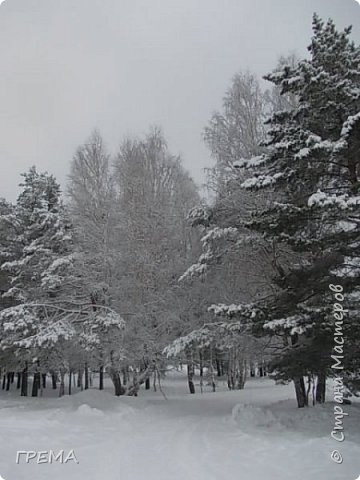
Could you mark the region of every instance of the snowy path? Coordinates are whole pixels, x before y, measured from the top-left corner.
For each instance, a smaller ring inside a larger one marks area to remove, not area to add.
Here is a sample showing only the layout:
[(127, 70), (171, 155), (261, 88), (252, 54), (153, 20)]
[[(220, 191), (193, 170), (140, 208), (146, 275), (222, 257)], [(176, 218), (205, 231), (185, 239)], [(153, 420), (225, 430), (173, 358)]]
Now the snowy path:
[[(360, 473), (360, 405), (348, 407), (352, 420), (344, 424), (349, 437), (340, 445), (330, 438), (331, 424), (331, 404), (315, 413), (313, 409), (297, 410), (292, 399), (292, 386), (275, 386), (268, 380), (250, 382), (243, 392), (221, 392), (187, 395), (184, 378), (164, 384), (168, 402), (159, 394), (144, 392), (137, 398), (114, 398), (110, 393), (93, 390), (61, 399), (8, 399), (3, 394), (0, 398), (0, 457), (0, 474), (7, 480), (61, 480), (156, 480), (225, 480), (233, 479), (256, 480), (269, 479), (283, 480), (307, 478), (321, 480), (355, 480)], [(51, 450), (74, 450), (80, 463), (57, 464), (15, 463), (16, 450)], [(338, 446), (344, 457), (343, 465), (336, 465), (329, 458), (330, 452)], [(232, 411), (235, 405), (240, 403), (244, 405), (251, 403), (252, 407), (242, 406)], [(269, 410), (263, 407), (273, 403)]]

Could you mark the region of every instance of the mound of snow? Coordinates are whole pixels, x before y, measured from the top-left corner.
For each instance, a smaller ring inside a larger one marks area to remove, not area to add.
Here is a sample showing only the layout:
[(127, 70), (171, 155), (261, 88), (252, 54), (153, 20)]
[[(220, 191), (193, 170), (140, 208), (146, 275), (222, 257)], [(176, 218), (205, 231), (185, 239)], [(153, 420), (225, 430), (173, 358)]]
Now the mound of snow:
[(119, 398), (106, 391), (102, 391), (95, 389), (90, 389), (75, 393), (70, 396), (66, 395), (58, 399), (58, 402), (71, 405), (76, 408), (83, 404), (87, 404), (91, 407), (96, 408), (100, 410), (110, 410), (117, 409), (121, 403)]
[(283, 430), (283, 425), (279, 421), (269, 409), (246, 404), (238, 404), (233, 407), (232, 413), (232, 417), (236, 424), (244, 431), (256, 429)]
[[(267, 432), (283, 434), (285, 431), (287, 436), (300, 436), (313, 439), (320, 438), (324, 438), (328, 439), (331, 431), (334, 427), (334, 403), (329, 402), (325, 404), (307, 407), (298, 409), (294, 400), (285, 400), (270, 405), (266, 407), (262, 407), (245, 404), (241, 404), (235, 405), (232, 411), (232, 419), (241, 431), (253, 434), (263, 435)], [(347, 441), (360, 442), (360, 433), (358, 427), (360, 419), (360, 404), (345, 405), (343, 408), (347, 415), (344, 419), (344, 427)]]
[[(88, 389), (70, 396), (66, 395), (57, 400), (61, 406), (62, 409), (69, 409), (74, 415), (98, 417), (106, 415), (116, 414), (122, 417), (132, 416), (136, 410), (132, 406), (128, 405), (129, 401), (129, 397), (118, 397), (106, 391), (101, 391), (94, 389)], [(56, 419), (57, 415), (53, 415), (53, 419)]]
[(76, 412), (82, 416), (95, 416), (99, 417), (100, 416), (104, 416), (104, 413), (100, 410), (96, 408), (91, 407), (87, 404), (83, 404), (79, 406)]
[(106, 391), (102, 391), (95, 389), (89, 389), (75, 394), (71, 396), (71, 401), (74, 406), (81, 406), (83, 403), (93, 408), (101, 410), (111, 410), (119, 406), (119, 398)]

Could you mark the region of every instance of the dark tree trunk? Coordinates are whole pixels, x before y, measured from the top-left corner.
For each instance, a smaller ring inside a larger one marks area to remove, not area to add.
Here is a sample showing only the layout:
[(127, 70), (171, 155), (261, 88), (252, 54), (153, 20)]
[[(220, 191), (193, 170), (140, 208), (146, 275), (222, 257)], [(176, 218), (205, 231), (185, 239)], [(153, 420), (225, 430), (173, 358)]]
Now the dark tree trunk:
[(83, 390), (83, 369), (79, 369), (78, 371), (77, 380), (77, 387), (81, 389), (82, 392)]
[(104, 367), (102, 366), (100, 366), (99, 371), (99, 390), (103, 390), (104, 388)]
[(15, 373), (16, 372), (11, 372), (11, 383), (14, 383)]
[(28, 364), (26, 361), (25, 366), (22, 372), (21, 385), (21, 396), (27, 396), (28, 394)]
[(222, 365), (220, 360), (216, 356), (215, 363), (216, 361), (217, 376), (220, 377), (221, 377), (223, 373), (222, 369)]
[(40, 388), (41, 382), (40, 372), (35, 372), (33, 377), (32, 392), (32, 397), (37, 397), (39, 388)]
[(216, 392), (216, 387), (214, 371), (212, 363), (211, 365), (211, 383), (212, 391), (215, 392)]
[(89, 374), (88, 365), (86, 361), (84, 369), (85, 384), (84, 387), (85, 390), (89, 388)]
[(68, 394), (71, 395), (72, 393), (72, 371), (70, 368), (69, 372), (68, 387)]
[(145, 390), (149, 390), (150, 388), (150, 379), (149, 364), (149, 360), (146, 358), (144, 358), (143, 361), (143, 367), (142, 372), (146, 372), (145, 375), (146, 375), (145, 378), (144, 383), (145, 381)]
[(294, 384), (297, 402), (298, 407), (301, 408), (305, 407), (306, 403), (306, 398), (305, 385), (303, 377), (295, 377), (293, 380)]
[(326, 373), (323, 371), (319, 373), (317, 381), (315, 398), (316, 396), (316, 403), (321, 403), (319, 404), (325, 403), (326, 389)]
[(21, 385), (21, 372), (17, 372), (17, 387), (15, 388), (20, 389)]
[(236, 373), (235, 370), (235, 356), (233, 352), (229, 352), (228, 366), (227, 373), (227, 383), (229, 390), (234, 390), (235, 388)]
[(194, 365), (192, 359), (189, 359), (187, 365), (187, 369), (188, 383), (190, 394), (195, 394), (195, 387), (193, 379), (194, 375)]
[(264, 370), (262, 365), (260, 366), (259, 367), (259, 376), (262, 377), (264, 376)]
[(311, 375), (309, 375), (308, 378), (308, 386), (306, 390), (305, 402), (305, 406), (308, 406), (309, 404), (310, 391), (311, 391), (313, 379)]
[(204, 371), (203, 366), (203, 354), (200, 350), (199, 355), (199, 360), (200, 378), (200, 385), (201, 393), (203, 393), (203, 375)]
[(7, 372), (6, 379), (6, 391), (9, 391), (11, 382), (12, 374), (10, 371), (8, 374)]
[(54, 390), (58, 389), (57, 388), (57, 374), (55, 372), (51, 372), (52, 388)]
[(210, 349), (210, 358), (209, 362), (210, 370), (210, 375), (212, 390), (214, 393), (216, 390), (215, 374), (214, 370), (213, 353), (212, 348), (210, 348)]
[(120, 375), (118, 371), (114, 368), (111, 368), (109, 374), (114, 386), (115, 392), (115, 396), (119, 396), (124, 395), (125, 391), (126, 390), (122, 387)]
[(46, 384), (47, 376), (45, 372), (43, 375), (42, 373), (42, 386), (45, 390), (46, 387)]
[(2, 388), (4, 391), (6, 384), (6, 376), (5, 372), (3, 376)]

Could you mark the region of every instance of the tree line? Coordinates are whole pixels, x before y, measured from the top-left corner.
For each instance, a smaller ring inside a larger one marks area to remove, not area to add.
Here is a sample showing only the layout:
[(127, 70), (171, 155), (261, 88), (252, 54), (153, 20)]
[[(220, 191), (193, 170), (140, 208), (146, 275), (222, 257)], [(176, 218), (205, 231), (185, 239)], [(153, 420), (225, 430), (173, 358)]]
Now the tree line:
[(335, 323), (331, 285), (340, 287), (345, 313), (342, 322), (344, 345), (341, 350), (344, 394), (359, 394), (359, 303), (360, 297), (359, 222), (360, 49), (350, 39), (351, 28), (338, 32), (333, 21), (324, 22), (315, 14), (308, 58), (299, 60), (294, 54), (281, 57), (273, 72), (267, 75), (268, 88), (251, 72), (237, 72), (224, 96), (221, 110), (212, 115), (203, 135), (215, 164), (208, 172), (208, 199), (201, 198), (198, 187), (184, 169), (180, 158), (171, 154), (160, 129), (154, 128), (143, 138), (126, 138), (115, 156), (110, 156), (98, 130), (75, 152), (64, 196), (54, 177), (31, 168), (23, 177), (22, 189), (16, 203), (0, 201), (0, 259), (1, 263), (0, 360), (3, 376), (3, 388), (10, 389), (16, 373), (20, 394), (28, 395), (28, 376), (32, 376), (32, 396), (45, 387), (47, 375), (62, 396), (66, 377), (70, 394), (75, 374), (78, 388), (88, 388), (94, 371), (99, 375), (99, 388), (103, 390), (105, 372), (112, 380), (116, 395), (137, 395), (141, 384), (157, 388), (167, 364), (186, 363), (190, 393), (195, 393), (194, 374), (198, 368), (201, 390), (205, 381), (215, 390), (218, 377), (225, 377), (230, 390), (244, 388), (247, 377), (269, 373), (279, 382), (294, 382), (298, 407), (325, 402), (326, 379), (334, 375), (333, 364)]

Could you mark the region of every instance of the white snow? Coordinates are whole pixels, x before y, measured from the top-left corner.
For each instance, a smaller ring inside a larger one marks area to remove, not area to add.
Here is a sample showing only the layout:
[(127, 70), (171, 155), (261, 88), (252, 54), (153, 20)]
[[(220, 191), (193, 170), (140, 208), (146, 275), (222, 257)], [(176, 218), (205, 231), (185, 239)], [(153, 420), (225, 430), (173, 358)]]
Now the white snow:
[(342, 138), (343, 137), (347, 137), (351, 132), (356, 123), (360, 120), (360, 113), (359, 111), (356, 115), (350, 116), (347, 119), (344, 123), (343, 126), (341, 133)]
[(266, 187), (275, 184), (278, 179), (283, 177), (284, 173), (280, 172), (273, 175), (274, 176), (266, 175), (261, 175), (254, 177), (248, 179), (243, 182), (242, 181), (241, 188), (245, 189), (258, 188)]
[(256, 156), (249, 159), (243, 158), (237, 160), (233, 163), (233, 167), (236, 168), (253, 168), (257, 167), (261, 165), (266, 161), (266, 157), (263, 155), (259, 155), (261, 156)]
[[(227, 391), (224, 382), (219, 382), (219, 392), (188, 395), (185, 372), (174, 372), (164, 382), (163, 387), (167, 400), (159, 393), (141, 391), (140, 397), (114, 397), (110, 391), (100, 392), (94, 389), (61, 398), (20, 398), (17, 392), (0, 392), (0, 474), (7, 480), (116, 480), (230, 480), (234, 479), (255, 480), (301, 480), (305, 479), (330, 480), (356, 479), (360, 471), (360, 433), (359, 429), (360, 409), (358, 403), (345, 407), (350, 416), (344, 420), (346, 440), (340, 445), (329, 436), (334, 422), (332, 404), (303, 409), (296, 409), (292, 385), (275, 385), (271, 379), (250, 379), (243, 391)], [(15, 463), (17, 450), (51, 450), (56, 452), (62, 449), (67, 452), (73, 449), (80, 464), (71, 461), (66, 464)], [(330, 452), (336, 448), (343, 454), (344, 463), (338, 466), (330, 458)], [(46, 394), (53, 392), (47, 389)]]
[(308, 207), (317, 206), (323, 207), (332, 206), (337, 206), (338, 208), (345, 209), (351, 208), (355, 206), (360, 205), (360, 196), (349, 197), (347, 194), (339, 195), (328, 194), (319, 190), (310, 196), (308, 200)]

